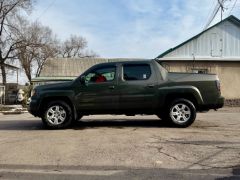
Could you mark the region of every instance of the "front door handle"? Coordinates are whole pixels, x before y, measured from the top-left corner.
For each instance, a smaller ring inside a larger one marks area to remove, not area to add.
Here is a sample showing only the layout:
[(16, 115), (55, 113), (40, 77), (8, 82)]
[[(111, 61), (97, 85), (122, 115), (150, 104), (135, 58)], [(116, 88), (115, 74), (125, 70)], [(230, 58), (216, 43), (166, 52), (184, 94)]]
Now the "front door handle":
[(116, 87), (114, 86), (109, 86), (109, 89), (114, 89)]

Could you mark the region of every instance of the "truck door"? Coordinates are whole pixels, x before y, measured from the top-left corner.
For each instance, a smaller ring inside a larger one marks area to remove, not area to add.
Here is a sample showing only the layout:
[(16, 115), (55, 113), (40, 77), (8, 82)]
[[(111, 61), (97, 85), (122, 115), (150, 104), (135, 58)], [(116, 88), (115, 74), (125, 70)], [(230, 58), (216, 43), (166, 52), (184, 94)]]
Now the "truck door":
[(156, 77), (151, 63), (145, 62), (147, 63), (123, 63), (121, 67), (122, 70), (118, 86), (120, 94), (119, 101), (119, 106), (120, 110), (123, 110), (127, 112), (135, 111), (141, 113), (149, 110), (153, 110), (153, 108), (157, 106), (156, 105), (157, 101), (155, 97), (156, 93)]
[(116, 75), (116, 71), (117, 67), (114, 65), (105, 65), (103, 66), (97, 67), (91, 70), (85, 74), (85, 81), (86, 81), (85, 85), (81, 85), (80, 89), (79, 90), (77, 100), (78, 98), (78, 107), (80, 110), (84, 110), (84, 112), (99, 112), (101, 113), (107, 111), (112, 110), (116, 110), (116, 109), (118, 105), (118, 99), (119, 95), (116, 91), (117, 80)]

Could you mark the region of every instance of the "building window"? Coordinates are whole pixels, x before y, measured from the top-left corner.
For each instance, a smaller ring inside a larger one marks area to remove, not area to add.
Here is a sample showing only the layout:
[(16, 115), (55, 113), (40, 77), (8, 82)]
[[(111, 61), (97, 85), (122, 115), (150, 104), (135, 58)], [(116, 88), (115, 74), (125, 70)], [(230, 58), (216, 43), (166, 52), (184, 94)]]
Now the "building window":
[(203, 74), (207, 74), (209, 72), (208, 69), (192, 68), (192, 72), (194, 73)]

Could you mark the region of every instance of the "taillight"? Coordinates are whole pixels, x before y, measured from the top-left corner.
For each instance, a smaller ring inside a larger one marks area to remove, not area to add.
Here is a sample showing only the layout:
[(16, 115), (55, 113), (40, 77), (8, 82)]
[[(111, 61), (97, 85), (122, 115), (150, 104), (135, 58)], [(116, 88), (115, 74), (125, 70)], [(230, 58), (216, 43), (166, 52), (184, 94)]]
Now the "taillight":
[(218, 90), (221, 95), (221, 90), (220, 81), (218, 79), (216, 82), (217, 91)]

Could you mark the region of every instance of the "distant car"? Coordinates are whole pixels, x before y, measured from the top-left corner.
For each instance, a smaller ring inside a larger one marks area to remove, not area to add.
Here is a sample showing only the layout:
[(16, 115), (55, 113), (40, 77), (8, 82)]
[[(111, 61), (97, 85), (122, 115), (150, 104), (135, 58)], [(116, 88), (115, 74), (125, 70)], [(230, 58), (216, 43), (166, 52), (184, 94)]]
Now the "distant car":
[(102, 114), (124, 114), (128, 115), (145, 114), (150, 115), (155, 114), (160, 118), (168, 123), (178, 127), (187, 127), (193, 123), (196, 117), (196, 112), (205, 111), (212, 109), (217, 109), (223, 107), (224, 99), (221, 95), (219, 79), (217, 75), (213, 74), (179, 73), (171, 73), (166, 71), (156, 60), (147, 61), (115, 62), (99, 64), (92, 67), (72, 82), (39, 86), (34, 89), (30, 104), (28, 110), (35, 116), (41, 117), (43, 122), (47, 127), (55, 129), (66, 128), (76, 121), (80, 119), (85, 115)]

